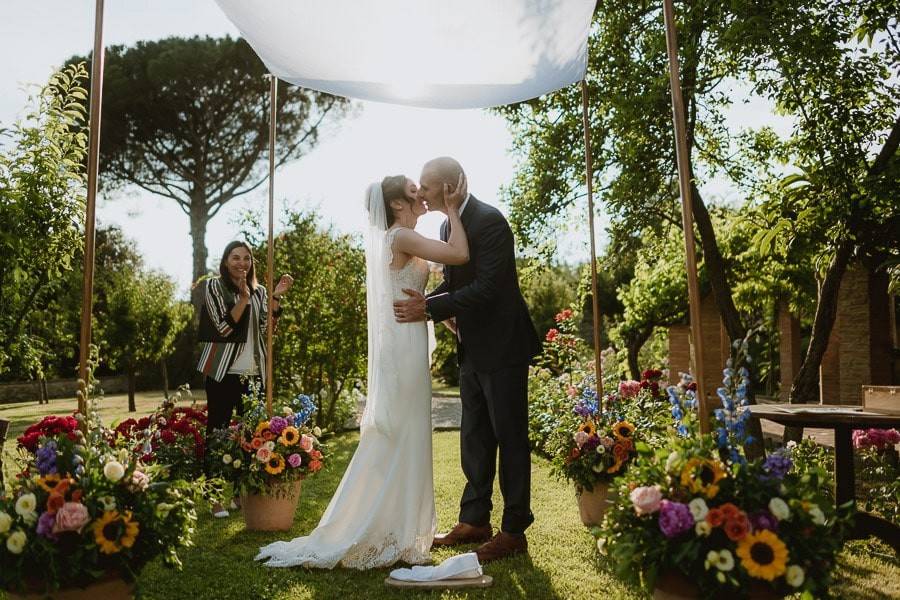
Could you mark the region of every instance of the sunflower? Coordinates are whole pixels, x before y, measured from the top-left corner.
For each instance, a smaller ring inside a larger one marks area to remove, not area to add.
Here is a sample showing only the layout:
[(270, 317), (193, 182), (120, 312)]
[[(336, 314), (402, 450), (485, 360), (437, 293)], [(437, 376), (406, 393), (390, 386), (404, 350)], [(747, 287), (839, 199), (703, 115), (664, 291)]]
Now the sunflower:
[(49, 493), (55, 490), (56, 485), (60, 482), (61, 478), (60, 474), (53, 473), (40, 478), (37, 481), (38, 485), (45, 491)]
[(292, 446), (298, 443), (300, 439), (300, 433), (296, 428), (292, 426), (287, 426), (282, 432), (278, 442), (286, 446)]
[(132, 520), (132, 514), (129, 510), (122, 513), (115, 511), (107, 511), (93, 524), (94, 536), (102, 554), (114, 554), (125, 548), (131, 548), (134, 544), (139, 531), (139, 526), (137, 522)]
[(254, 437), (260, 437), (264, 430), (270, 429), (270, 425), (269, 421), (261, 421), (256, 427), (254, 433)]
[(739, 542), (736, 551), (741, 560), (742, 565), (752, 577), (772, 581), (786, 572), (786, 565), (789, 558), (789, 553), (785, 544), (771, 530), (761, 530), (755, 533), (749, 534)]
[(279, 454), (273, 453), (266, 463), (265, 468), (266, 472), (272, 475), (278, 475), (285, 469), (285, 459)]
[(616, 438), (620, 440), (630, 439), (635, 429), (634, 425), (627, 421), (620, 421), (613, 426), (612, 431)]
[(594, 423), (590, 420), (585, 420), (579, 428), (578, 431), (586, 433), (589, 436), (595, 434), (596, 430)]
[(720, 462), (696, 457), (688, 460), (681, 472), (681, 485), (688, 489), (693, 493), (701, 493), (710, 499), (715, 497), (719, 490), (718, 482), (727, 475)]

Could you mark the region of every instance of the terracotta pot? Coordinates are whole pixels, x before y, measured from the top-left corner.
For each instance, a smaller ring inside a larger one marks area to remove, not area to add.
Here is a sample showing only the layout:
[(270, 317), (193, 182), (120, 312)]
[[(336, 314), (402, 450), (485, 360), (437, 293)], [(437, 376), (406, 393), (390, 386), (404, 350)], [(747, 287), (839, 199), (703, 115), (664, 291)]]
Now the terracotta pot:
[(609, 505), (607, 500), (609, 491), (609, 483), (596, 483), (591, 491), (581, 488), (576, 488), (576, 496), (578, 503), (580, 515), (583, 524), (588, 527), (600, 524)]
[(264, 531), (286, 531), (292, 527), (296, 510), (301, 495), (301, 480), (278, 486), (271, 495), (241, 495), (241, 504), (247, 530)]
[[(666, 571), (658, 577), (653, 594), (654, 600), (692, 600), (700, 598), (699, 588), (679, 571)], [(747, 597), (752, 600), (775, 600), (785, 597), (765, 584), (753, 582), (747, 589)]]
[(135, 586), (133, 582), (127, 582), (121, 578), (111, 577), (91, 584), (84, 588), (63, 588), (58, 591), (49, 593), (39, 592), (27, 592), (23, 593), (7, 591), (7, 597), (11, 600), (96, 600), (100, 599), (107, 600), (130, 600), (134, 598), (134, 590)]

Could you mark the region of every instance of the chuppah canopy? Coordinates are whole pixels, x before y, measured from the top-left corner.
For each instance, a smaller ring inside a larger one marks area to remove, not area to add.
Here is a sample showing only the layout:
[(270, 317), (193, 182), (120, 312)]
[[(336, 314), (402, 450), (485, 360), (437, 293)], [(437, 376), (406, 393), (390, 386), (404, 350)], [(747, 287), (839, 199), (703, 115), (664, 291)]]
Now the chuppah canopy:
[(595, 0), (381, 0), (369, 3), (355, 0), (269, 0), (249, 3), (244, 0), (216, 0), (219, 5), (274, 76), (302, 87), (358, 99), (423, 107), (451, 109), (482, 108), (513, 103), (533, 98), (583, 80), (587, 63), (587, 45)]

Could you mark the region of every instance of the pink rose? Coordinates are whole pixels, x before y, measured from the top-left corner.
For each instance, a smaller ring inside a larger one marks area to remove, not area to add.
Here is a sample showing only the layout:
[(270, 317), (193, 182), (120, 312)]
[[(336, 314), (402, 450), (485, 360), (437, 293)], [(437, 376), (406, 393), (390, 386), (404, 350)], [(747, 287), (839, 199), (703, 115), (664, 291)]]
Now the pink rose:
[(637, 396), (641, 389), (641, 383), (638, 381), (631, 380), (627, 381), (623, 381), (619, 383), (619, 393), (625, 398), (633, 398)]
[(132, 476), (130, 487), (131, 490), (135, 492), (141, 491), (145, 491), (148, 487), (150, 483), (150, 477), (145, 473), (136, 469)]
[(55, 522), (52, 530), (54, 534), (69, 531), (76, 531), (80, 533), (83, 527), (90, 521), (90, 517), (87, 508), (79, 502), (66, 502), (56, 513)]
[(646, 515), (654, 513), (658, 511), (662, 500), (661, 490), (656, 486), (645, 486), (643, 487), (638, 487), (631, 491), (629, 496), (638, 515)]
[(296, 468), (300, 466), (302, 462), (302, 458), (300, 454), (294, 453), (288, 457), (287, 461), (292, 468)]
[(586, 441), (588, 440), (589, 436), (585, 431), (579, 431), (575, 434), (574, 439), (578, 447), (581, 448)]
[(305, 452), (311, 452), (313, 448), (314, 438), (308, 435), (302, 434), (300, 442), (300, 448)]
[(262, 463), (266, 463), (271, 457), (271, 452), (268, 448), (264, 447), (260, 447), (257, 451), (256, 456), (257, 460)]

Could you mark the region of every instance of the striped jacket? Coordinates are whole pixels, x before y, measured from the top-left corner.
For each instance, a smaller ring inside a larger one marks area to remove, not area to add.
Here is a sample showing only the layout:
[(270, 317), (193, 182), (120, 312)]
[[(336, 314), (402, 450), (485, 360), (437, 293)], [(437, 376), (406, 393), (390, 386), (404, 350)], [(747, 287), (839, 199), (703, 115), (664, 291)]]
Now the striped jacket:
[[(258, 365), (263, 381), (266, 370), (266, 331), (268, 319), (267, 309), (268, 305), (266, 288), (258, 284), (251, 294), (252, 314), (258, 315), (256, 340), (248, 340), (243, 343), (204, 342), (197, 370), (217, 381), (221, 381), (243, 349), (245, 344), (253, 342), (257, 343), (259, 363)], [(222, 283), (219, 277), (207, 280), (205, 291), (205, 300), (207, 312), (221, 335), (229, 336), (237, 325), (230, 314), (238, 299), (238, 294), (232, 291)]]

